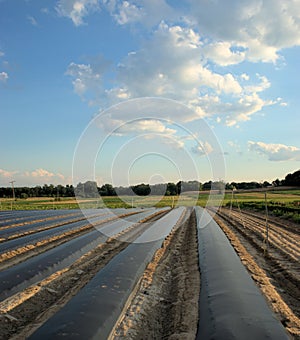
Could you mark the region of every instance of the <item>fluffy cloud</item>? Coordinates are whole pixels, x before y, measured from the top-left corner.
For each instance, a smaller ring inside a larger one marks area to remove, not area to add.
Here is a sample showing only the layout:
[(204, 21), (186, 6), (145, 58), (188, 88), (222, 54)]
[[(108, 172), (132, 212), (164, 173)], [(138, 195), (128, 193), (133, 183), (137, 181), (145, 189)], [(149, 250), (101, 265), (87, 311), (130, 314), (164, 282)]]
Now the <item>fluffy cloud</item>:
[[(91, 65), (71, 63), (68, 68), (66, 73), (72, 77), (75, 92), (80, 96), (87, 95), (91, 97), (90, 102), (111, 105), (131, 98), (155, 96), (174, 99), (186, 104), (194, 110), (193, 116), (178, 115), (172, 117), (181, 122), (194, 120), (200, 118), (215, 115), (219, 115), (219, 121), (224, 122), (229, 126), (234, 126), (240, 122), (249, 120), (253, 114), (274, 103), (273, 101), (263, 100), (258, 94), (270, 86), (270, 81), (265, 77), (258, 74), (256, 80), (250, 82), (250, 77), (246, 74), (236, 76), (231, 73), (219, 73), (212, 71), (207, 62), (207, 47), (201, 36), (192, 29), (178, 25), (170, 26), (165, 23), (161, 23), (148, 40), (144, 41), (143, 45), (139, 50), (129, 53), (117, 67), (117, 86), (110, 89), (103, 90), (102, 83), (103, 67), (100, 71)], [(229, 52), (226, 64), (231, 64), (231, 58), (242, 55), (236, 52)], [(217, 48), (230, 50), (228, 43)]]
[(2, 179), (4, 186), (9, 184), (12, 179), (16, 181), (16, 185), (41, 185), (45, 183), (59, 184), (66, 183), (71, 183), (73, 178), (66, 178), (63, 174), (59, 173), (55, 173), (42, 168), (38, 168), (32, 171), (9, 171), (4, 169), (0, 169), (0, 179)]
[[(162, 96), (175, 99), (188, 104), (195, 103), (195, 99), (201, 97), (202, 93), (209, 91), (213, 91), (219, 94), (233, 95), (234, 96), (241, 94), (243, 90), (237, 79), (230, 73), (220, 74), (214, 72), (207, 67), (203, 58), (203, 43), (200, 36), (194, 30), (176, 25), (172, 26), (162, 23), (154, 33), (152, 39), (145, 42), (142, 48), (134, 53), (130, 53), (124, 61), (119, 65), (118, 72), (118, 79), (121, 86), (132, 97), (155, 96)], [(197, 108), (202, 117), (201, 108)]]
[(300, 161), (300, 148), (294, 146), (290, 146), (282, 144), (269, 144), (262, 142), (257, 142), (249, 141), (248, 146), (251, 151), (254, 151), (262, 155), (266, 155), (270, 161)]
[(6, 82), (8, 78), (8, 74), (5, 72), (0, 72), (0, 82)]
[[(117, 135), (138, 134), (149, 134), (153, 133), (157, 134), (173, 135), (177, 131), (168, 127), (161, 121), (154, 119), (147, 119), (146, 117), (136, 120), (137, 119), (132, 120), (128, 117), (124, 117), (124, 113), (119, 116), (114, 117), (108, 117), (105, 119), (99, 120), (99, 127), (106, 131), (113, 131), (113, 133)], [(127, 121), (124, 118), (129, 118)]]
[(209, 144), (211, 143), (206, 142), (198, 141), (198, 145), (193, 147), (192, 150), (195, 154), (200, 155), (200, 156), (207, 155), (212, 152), (213, 152), (213, 147)]
[(183, 22), (190, 27), (194, 27), (203, 35), (214, 40), (206, 47), (205, 56), (221, 66), (235, 64), (247, 60), (254, 62), (277, 62), (280, 58), (280, 50), (300, 44), (300, 7), (299, 0), (291, 0), (287, 1), (275, 0), (270, 1), (248, 0), (211, 1), (203, 0), (190, 0), (182, 1), (183, 5), (178, 7), (165, 0), (155, 0), (151, 1), (143, 0), (130, 1), (112, 0), (102, 0), (102, 2), (119, 24), (125, 24), (138, 22), (148, 27), (153, 27), (163, 20), (167, 22)]
[(166, 19), (173, 21), (179, 16), (175, 9), (170, 6), (167, 1), (161, 0), (140, 0), (134, 1), (112, 0), (102, 0), (103, 5), (110, 13), (118, 24), (121, 25), (137, 23), (141, 24), (149, 28), (153, 27), (157, 25), (162, 21)]
[(299, 0), (291, 0), (287, 1), (275, 0), (270, 1), (246, 0), (212, 1), (200, 0), (189, 0), (191, 7), (191, 15), (203, 33), (217, 40), (229, 42), (234, 45), (245, 49), (245, 57), (251, 61), (276, 62), (279, 57), (278, 53), (281, 49), (294, 46), (300, 44), (300, 7)]
[(84, 24), (84, 17), (88, 16), (90, 14), (89, 13), (97, 11), (99, 8), (98, 0), (59, 0), (56, 6), (56, 10), (59, 15), (61, 16), (70, 18), (73, 22), (75, 26), (79, 26)]
[(30, 173), (27, 174), (33, 177), (54, 177), (55, 175), (55, 174), (44, 169), (40, 168), (38, 169), (35, 170)]
[[(66, 74), (72, 78), (72, 82), (74, 90), (74, 92), (83, 98), (88, 99), (90, 104), (94, 104), (97, 99), (102, 99), (103, 95), (103, 88), (102, 77), (106, 64), (102, 57), (99, 57), (93, 65), (89, 64), (77, 64), (73, 62), (70, 63), (67, 69)], [(120, 98), (123, 96), (119, 93)]]
[(9, 171), (2, 169), (0, 169), (0, 176), (4, 178), (9, 179), (13, 177), (17, 172), (18, 171)]
[(245, 60), (246, 55), (245, 51), (234, 50), (230, 42), (222, 41), (223, 42), (218, 42), (209, 44), (204, 47), (203, 49), (203, 53), (205, 57), (211, 60), (215, 63), (221, 66), (226, 66), (230, 65), (237, 64)]
[(118, 7), (118, 13), (114, 15), (118, 24), (122, 25), (140, 20), (145, 14), (141, 9), (134, 4), (131, 4), (127, 1), (123, 1)]
[(252, 116), (269, 105), (278, 104), (286, 107), (286, 102), (262, 99), (261, 93), (270, 87), (271, 83), (265, 76), (256, 74), (256, 78), (245, 73), (239, 74), (232, 73), (232, 68), (226, 72), (226, 67), (246, 61), (257, 62), (276, 62), (280, 57), (279, 53), (281, 49), (300, 44), (300, 11), (299, 0), (286, 1), (230, 0), (226, 3), (221, 1), (189, 0), (182, 6), (177, 7), (169, 2), (162, 0), (147, 1), (143, 0), (130, 1), (114, 0), (60, 0), (57, 5), (57, 11), (62, 15), (71, 18), (76, 26), (83, 24), (83, 19), (91, 12), (99, 9), (100, 5), (108, 11), (119, 25), (133, 24), (138, 23), (139, 28), (143, 25), (149, 30), (139, 49), (128, 54), (117, 66), (113, 81), (115, 87), (103, 86), (103, 70), (99, 71), (91, 63), (85, 64), (70, 63), (66, 74), (71, 76), (75, 92), (91, 104), (99, 104), (101, 108), (133, 98), (152, 96), (164, 97), (177, 100), (186, 104), (194, 110), (193, 116), (175, 116), (180, 121), (189, 121), (208, 116), (217, 116), (218, 121), (230, 126), (237, 126), (241, 122), (250, 120)]

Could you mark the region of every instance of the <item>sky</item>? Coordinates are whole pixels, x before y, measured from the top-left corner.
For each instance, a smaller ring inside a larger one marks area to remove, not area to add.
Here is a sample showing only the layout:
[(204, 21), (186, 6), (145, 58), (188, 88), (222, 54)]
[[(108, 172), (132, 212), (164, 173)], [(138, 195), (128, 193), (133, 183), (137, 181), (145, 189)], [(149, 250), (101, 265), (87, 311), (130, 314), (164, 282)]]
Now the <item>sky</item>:
[(188, 180), (259, 181), (281, 179), (287, 174), (299, 170), (300, 158), (300, 95), (299, 61), (300, 55), (300, 0), (177, 0), (139, 0), (133, 1), (111, 0), (0, 0), (0, 115), (1, 119), (0, 150), (0, 186), (9, 186), (10, 181), (15, 180), (17, 185), (70, 184), (93, 178), (98, 184), (109, 183), (120, 185)]

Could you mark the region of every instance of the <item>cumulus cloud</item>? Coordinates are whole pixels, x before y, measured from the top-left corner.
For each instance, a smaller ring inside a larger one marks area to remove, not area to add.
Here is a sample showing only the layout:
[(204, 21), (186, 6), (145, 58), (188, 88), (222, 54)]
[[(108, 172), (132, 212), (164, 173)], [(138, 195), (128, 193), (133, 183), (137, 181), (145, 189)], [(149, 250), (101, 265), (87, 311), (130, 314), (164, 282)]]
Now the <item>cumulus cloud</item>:
[(10, 171), (2, 169), (0, 169), (0, 176), (4, 178), (9, 179), (13, 177), (16, 173), (19, 173), (16, 171)]
[(60, 173), (55, 173), (42, 168), (39, 168), (32, 171), (26, 171), (18, 176), (21, 178), (18, 180), (24, 180), (24, 178), (29, 178), (37, 183), (41, 183), (41, 181), (43, 181), (50, 182), (48, 181), (55, 182), (64, 181), (66, 180), (65, 176)]
[[(98, 99), (102, 99), (103, 95), (103, 83), (102, 78), (104, 71), (108, 65), (106, 61), (100, 56), (93, 61), (93, 64), (79, 64), (72, 62), (69, 65), (66, 71), (66, 75), (71, 76), (74, 92), (83, 98), (88, 99), (90, 104), (95, 103)], [(122, 92), (120, 89), (119, 92), (114, 94), (120, 98), (122, 98)]]
[(6, 82), (8, 78), (9, 78), (7, 73), (5, 72), (0, 72), (0, 82)]
[(45, 183), (50, 183), (54, 184), (55, 183), (60, 184), (65, 183), (65, 184), (73, 182), (71, 177), (67, 177), (62, 174), (57, 172), (55, 173), (50, 171), (43, 168), (36, 168), (38, 169), (27, 171), (21, 171), (13, 170), (11, 171), (3, 169), (0, 169), (0, 177), (5, 185), (9, 186), (9, 181), (13, 180), (17, 181), (15, 185), (23, 186), (21, 185), (41, 185)]
[(178, 18), (178, 14), (175, 9), (168, 4), (166, 0), (140, 0), (134, 1), (112, 0), (102, 0), (103, 6), (107, 9), (118, 24), (121, 25), (139, 23), (149, 28), (153, 27), (157, 25), (163, 20), (167, 19), (172, 21)]
[(226, 41), (222, 41), (220, 42), (213, 43), (206, 45), (203, 49), (203, 53), (205, 57), (211, 60), (215, 63), (221, 66), (226, 66), (230, 65), (237, 64), (245, 60), (246, 55), (245, 51), (234, 50), (232, 47), (231, 43)]
[(108, 11), (119, 25), (137, 24), (138, 28), (145, 27), (149, 30), (141, 42), (141, 46), (120, 60), (113, 75), (113, 86), (109, 86), (108, 81), (103, 87), (103, 70), (99, 71), (91, 63), (81, 64), (71, 62), (65, 74), (72, 77), (74, 91), (84, 99), (88, 99), (90, 104), (98, 104), (102, 108), (132, 98), (154, 96), (171, 98), (186, 104), (194, 110), (194, 114), (187, 116), (178, 115), (179, 121), (192, 121), (203, 117), (216, 116), (218, 121), (230, 126), (239, 126), (239, 123), (247, 121), (267, 106), (277, 104), (283, 106), (288, 105), (283, 101), (263, 99), (261, 94), (272, 85), (265, 75), (234, 74), (234, 68), (226, 68), (246, 61), (255, 62), (277, 62), (280, 58), (280, 49), (300, 45), (300, 11), (299, 0), (282, 1), (232, 0), (225, 2), (219, 1), (189, 0), (180, 5), (163, 0), (127, 0), (59, 0), (56, 7), (60, 15), (68, 17), (78, 26), (84, 23), (84, 18), (93, 11), (98, 10), (100, 5)]
[[(258, 94), (271, 86), (270, 81), (264, 76), (258, 74), (256, 79), (250, 82), (250, 77), (246, 74), (236, 76), (230, 72), (220, 73), (214, 72), (206, 62), (207, 52), (204, 41), (198, 33), (190, 28), (177, 25), (173, 26), (161, 23), (149, 39), (144, 42), (141, 48), (128, 54), (118, 65), (116, 79), (117, 86), (103, 90), (102, 80), (104, 69), (98, 70), (90, 64), (77, 64), (72, 62), (65, 73), (71, 76), (75, 92), (81, 96), (92, 94), (94, 98), (89, 102), (101, 102), (110, 105), (132, 98), (154, 96), (171, 98), (184, 103), (194, 110), (193, 116), (178, 115), (179, 121), (190, 121), (204, 117), (216, 115), (229, 126), (234, 126), (240, 122), (250, 120), (252, 115), (275, 102), (262, 99)], [(231, 64), (230, 60), (240, 54), (236, 52), (229, 52), (226, 64)], [(230, 46), (226, 44), (217, 48), (230, 50)]]
[(33, 171), (28, 175), (30, 175), (34, 177), (54, 177), (55, 175), (55, 174), (44, 169), (40, 168)]
[(117, 14), (114, 15), (118, 24), (123, 25), (129, 23), (135, 22), (136, 21), (140, 21), (141, 19), (145, 14), (143, 10), (134, 4), (131, 4), (127, 1), (123, 1), (122, 3), (118, 5), (118, 10)]
[(300, 148), (299, 148), (295, 146), (290, 146), (282, 144), (271, 144), (273, 143), (268, 144), (263, 142), (259, 142), (249, 141), (248, 146), (250, 150), (262, 155), (266, 155), (270, 161), (300, 161)]
[(207, 155), (212, 152), (213, 152), (213, 148), (209, 142), (205, 141), (206, 142), (200, 141), (198, 141), (198, 145), (194, 146), (192, 149), (192, 151), (196, 154), (200, 156)]
[(219, 94), (237, 95), (241, 94), (242, 88), (235, 76), (230, 73), (220, 74), (212, 71), (206, 66), (202, 56), (203, 43), (199, 34), (189, 28), (182, 27), (178, 25), (172, 26), (162, 23), (154, 33), (152, 39), (145, 42), (140, 50), (130, 53), (127, 57), (118, 67), (118, 79), (122, 88), (126, 90), (130, 97), (155, 96), (163, 96), (181, 101), (187, 103), (192, 103), (194, 99), (200, 97), (201, 93), (210, 90), (214, 91)]
[(246, 0), (213, 1), (199, 0), (190, 0), (191, 10), (191, 14), (202, 32), (207, 35), (217, 40), (229, 42), (234, 45), (245, 49), (245, 58), (251, 61), (276, 62), (279, 58), (279, 51), (284, 48), (292, 47), (300, 44), (300, 11), (299, 0), (294, 0), (284, 1), (278, 0), (268, 1)]
[(99, 10), (99, 7), (98, 0), (59, 0), (56, 5), (56, 10), (59, 15), (65, 17), (70, 18), (73, 22), (75, 26), (79, 26), (84, 24), (84, 18), (89, 15), (89, 14), (98, 10)]
[(278, 0), (269, 1), (247, 0), (212, 1), (202, 0), (193, 0), (183, 1), (184, 6), (177, 6), (165, 0), (155, 0), (151, 1), (143, 0), (130, 1), (114, 0), (101, 0), (119, 24), (138, 22), (148, 27), (153, 27), (163, 20), (170, 22), (183, 22), (189, 26), (196, 28), (200, 33), (214, 41), (206, 46), (205, 53), (207, 58), (222, 66), (234, 64), (247, 60), (254, 62), (277, 62), (280, 58), (280, 50), (295, 46), (300, 44), (300, 11), (299, 0), (282, 1)]
[(138, 134), (142, 133), (143, 134), (153, 133), (157, 133), (169, 135), (176, 133), (176, 130), (168, 127), (161, 121), (155, 119), (151, 119), (143, 118), (136, 120), (123, 120), (125, 119), (124, 114), (120, 116), (112, 118), (113, 117), (108, 117), (108, 119), (99, 120), (100, 124), (99, 127), (103, 128), (103, 130), (108, 131), (113, 131), (113, 133), (117, 135)]

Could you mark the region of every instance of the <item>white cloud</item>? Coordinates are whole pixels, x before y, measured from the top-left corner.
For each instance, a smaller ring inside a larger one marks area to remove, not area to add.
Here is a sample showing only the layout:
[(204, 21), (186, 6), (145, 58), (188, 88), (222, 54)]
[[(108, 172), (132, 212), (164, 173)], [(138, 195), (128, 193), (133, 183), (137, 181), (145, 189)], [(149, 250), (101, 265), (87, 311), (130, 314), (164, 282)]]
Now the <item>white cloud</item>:
[(40, 168), (35, 170), (30, 173), (28, 173), (29, 176), (36, 177), (54, 177), (55, 175), (55, 174), (44, 169)]
[(88, 93), (86, 92), (91, 92), (92, 96), (93, 97), (89, 96), (90, 101), (91, 105), (96, 100), (94, 99), (103, 96), (103, 86), (102, 79), (103, 67), (96, 67), (89, 64), (78, 64), (71, 62), (67, 68), (66, 75), (72, 76), (72, 83), (74, 88), (74, 92), (83, 98)]
[(210, 1), (202, 0), (190, 0), (191, 8), (191, 15), (197, 23), (201, 31), (206, 35), (219, 41), (224, 41), (229, 42), (233, 45), (246, 49), (245, 54), (246, 58), (251, 61), (276, 62), (279, 58), (279, 51), (284, 48), (292, 47), (300, 44), (300, 5), (299, 0), (292, 0), (286, 1), (276, 0), (268, 1), (246, 0)]
[(145, 15), (143, 11), (143, 10), (135, 5), (136, 4), (131, 4), (127, 1), (123, 1), (118, 7), (118, 13), (114, 15), (118, 24), (123, 25), (129, 23), (135, 22), (136, 21), (140, 21), (143, 16)]
[(248, 74), (244, 73), (240, 76), (241, 78), (242, 79), (246, 81), (247, 81), (251, 78), (250, 77)]
[(57, 2), (56, 9), (57, 13), (61, 16), (70, 18), (73, 22), (75, 26), (79, 26), (84, 24), (84, 18), (89, 15), (89, 14), (99, 10), (99, 7), (98, 0), (60, 0)]
[(255, 93), (260, 92), (261, 92), (269, 88), (271, 85), (270, 81), (264, 76), (258, 74), (256, 75), (260, 81), (260, 83), (258, 84), (245, 86), (245, 91), (252, 93), (251, 92)]
[(41, 13), (45, 14), (49, 14), (50, 11), (49, 10), (47, 7), (43, 7), (45, 8), (41, 8)]
[(280, 58), (280, 51), (285, 48), (296, 46), (300, 44), (300, 7), (299, 0), (290, 0), (286, 1), (276, 0), (269, 1), (253, 0), (238, 0), (218, 1), (194, 0), (182, 1), (183, 6), (178, 6), (174, 3), (163, 0), (138, 0), (132, 1), (110, 0), (101, 0), (119, 24), (138, 22), (149, 28), (154, 27), (163, 20), (170, 23), (179, 22), (183, 23), (187, 26), (196, 28), (203, 35), (209, 38), (212, 43), (206, 46), (206, 56), (216, 63), (223, 66), (239, 63), (246, 59), (252, 62), (277, 62)]
[(38, 24), (36, 20), (33, 16), (27, 16), (27, 20), (29, 21), (31, 25), (36, 26), (38, 26)]
[(258, 153), (262, 155), (266, 155), (270, 161), (300, 161), (300, 148), (299, 148), (295, 146), (290, 146), (282, 144), (269, 144), (262, 142), (257, 142), (249, 141), (248, 144), (250, 150)]
[(41, 185), (45, 183), (60, 184), (68, 184), (73, 182), (71, 176), (67, 177), (60, 173), (59, 172), (55, 173), (45, 169), (41, 168), (36, 169), (31, 171), (19, 171), (15, 170), (13, 171), (9, 171), (4, 169), (0, 169), (0, 178), (2, 181), (2, 186), (9, 185), (9, 181), (14, 180), (16, 181), (15, 186), (19, 186), (28, 185), (30, 186), (35, 185)]
[(114, 130), (114, 133), (118, 135), (125, 135), (133, 133), (134, 134), (147, 134), (156, 133), (169, 135), (173, 135), (176, 131), (176, 130), (169, 128), (161, 121), (153, 119), (146, 119), (132, 120), (125, 121), (120, 118), (126, 119), (123, 114), (117, 119), (111, 118), (99, 120), (101, 125), (99, 127), (103, 128), (105, 131), (109, 131)]
[(201, 156), (206, 155), (207, 155), (212, 152), (213, 152), (213, 147), (206, 141), (207, 142), (198, 141), (198, 145), (194, 146), (192, 149), (192, 151), (196, 154)]
[(118, 24), (120, 25), (136, 23), (140, 23), (146, 27), (150, 28), (156, 26), (163, 20), (167, 19), (173, 21), (179, 16), (175, 9), (170, 6), (166, 1), (162, 0), (138, 0), (134, 1), (112, 0), (102, 0), (103, 5), (110, 13)]
[(33, 182), (37, 183), (41, 183), (41, 181), (49, 182), (55, 182), (59, 183), (61, 181), (65, 182), (66, 178), (63, 174), (59, 173), (55, 173), (42, 168), (38, 168), (38, 169), (31, 171), (24, 171), (26, 172), (20, 174), (19, 179), (21, 181), (25, 180), (24, 179), (28, 180), (29, 177)]
[(5, 55), (4, 52), (0, 51), (0, 57), (3, 57)]
[(236, 95), (242, 93), (242, 88), (238, 81), (233, 74), (229, 73), (223, 75), (214, 72), (205, 66), (202, 56), (202, 45), (201, 36), (191, 29), (178, 26), (172, 26), (162, 23), (154, 33), (152, 38), (144, 43), (142, 48), (134, 53), (130, 53), (124, 61), (119, 65), (118, 72), (118, 80), (122, 87), (131, 97), (152, 96), (163, 96), (176, 99), (183, 102), (188, 103), (201, 95), (201, 91), (206, 91), (208, 89), (221, 93), (232, 95)]
[[(90, 97), (90, 104), (110, 105), (133, 98), (155, 96), (174, 99), (186, 104), (194, 110), (193, 114), (172, 116), (180, 122), (190, 121), (204, 117), (215, 115), (219, 116), (219, 121), (225, 122), (227, 126), (237, 126), (238, 122), (250, 120), (252, 115), (260, 111), (266, 106), (276, 103), (270, 100), (263, 100), (258, 94), (271, 86), (270, 81), (264, 76), (257, 74), (258, 82), (254, 80), (250, 83), (250, 75), (244, 74), (237, 76), (231, 73), (214, 73), (206, 62), (205, 51), (205, 43), (199, 34), (189, 28), (177, 25), (170, 26), (162, 22), (149, 39), (145, 41), (140, 49), (129, 53), (117, 67), (116, 81), (117, 86), (103, 90), (102, 79), (105, 68), (100, 70), (89, 64), (77, 64), (72, 62), (65, 73), (71, 76), (75, 92), (82, 97)], [(225, 48), (230, 49), (229, 45), (225, 43)], [(231, 57), (227, 57), (228, 64)]]
[(2, 169), (0, 169), (0, 176), (6, 179), (10, 179), (17, 173), (19, 172), (15, 171), (10, 171)]
[(245, 51), (235, 51), (233, 50), (230, 42), (222, 41), (220, 42), (212, 43), (207, 45), (203, 48), (203, 52), (205, 57), (211, 60), (215, 63), (221, 66), (226, 66), (230, 65), (237, 64), (245, 60), (245, 55), (246, 57)]
[(173, 133), (177, 131), (174, 130), (169, 133), (156, 133), (156, 132), (144, 135), (143, 138), (147, 140), (153, 140), (157, 142), (160, 142), (161, 145), (165, 145), (172, 148), (173, 149), (183, 149), (185, 146), (185, 142), (179, 137)]
[(6, 82), (8, 78), (9, 78), (7, 73), (5, 72), (0, 72), (0, 82)]

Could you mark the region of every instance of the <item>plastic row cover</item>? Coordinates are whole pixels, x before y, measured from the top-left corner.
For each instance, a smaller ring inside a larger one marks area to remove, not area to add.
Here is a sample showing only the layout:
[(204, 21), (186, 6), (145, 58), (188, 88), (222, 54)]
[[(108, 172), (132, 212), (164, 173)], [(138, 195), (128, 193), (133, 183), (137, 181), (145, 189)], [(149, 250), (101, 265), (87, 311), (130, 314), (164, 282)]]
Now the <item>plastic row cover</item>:
[[(185, 208), (178, 208), (173, 210), (156, 222), (151, 225), (137, 240), (117, 255), (71, 300), (66, 305), (35, 332), (29, 339), (44, 339), (106, 339), (110, 333), (118, 318), (129, 296), (155, 252), (162, 245), (163, 239), (157, 239), (157, 235), (168, 234), (176, 223), (183, 212)], [(145, 242), (151, 238), (156, 240), (150, 242)], [(162, 232), (157, 233), (158, 229)]]
[(199, 319), (197, 339), (233, 340), (234, 339), (240, 340), (267, 339), (277, 340), (289, 339), (287, 334), (281, 323), (277, 320), (267, 304), (265, 299), (241, 262), (230, 243), (223, 232), (217, 224), (205, 210), (199, 207), (195, 207), (198, 225), (199, 259), (201, 275), (201, 288), (199, 304)]

